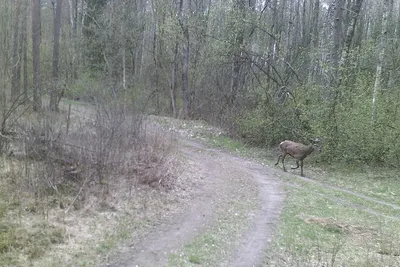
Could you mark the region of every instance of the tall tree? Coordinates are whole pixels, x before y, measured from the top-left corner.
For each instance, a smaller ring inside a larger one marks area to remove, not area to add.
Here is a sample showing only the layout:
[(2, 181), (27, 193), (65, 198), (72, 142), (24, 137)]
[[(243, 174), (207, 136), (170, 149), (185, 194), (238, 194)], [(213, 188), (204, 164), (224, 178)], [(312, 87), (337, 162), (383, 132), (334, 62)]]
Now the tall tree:
[(20, 27), (21, 2), (19, 0), (15, 0), (14, 3), (15, 12), (14, 23), (13, 41), (12, 56), (12, 62), (13, 60), (12, 69), (12, 75), (11, 94), (11, 98), (13, 102), (19, 97), (20, 93), (20, 88), (21, 66), (21, 56), (20, 52), (21, 52), (20, 48), (21, 42), (19, 33)]
[(233, 4), (234, 4), (234, 15), (237, 22), (235, 29), (236, 31), (234, 36), (234, 40), (233, 49), (234, 49), (233, 56), (233, 61), (232, 65), (230, 86), (229, 103), (231, 105), (233, 105), (235, 101), (239, 89), (240, 83), (240, 73), (242, 65), (242, 52), (244, 40), (244, 35), (245, 33), (243, 24), (245, 20), (246, 12), (246, 2), (248, 1), (242, 0), (235, 0)]
[(27, 37), (28, 34), (27, 29), (29, 5), (29, 2), (25, 1), (23, 1), (23, 5), (22, 7), (23, 11), (21, 23), (21, 37), (20, 39), (22, 43), (21, 46), (22, 52), (21, 52), (23, 59), (22, 57), (23, 63), (23, 88), (24, 100), (28, 99), (28, 68)]
[[(313, 7), (313, 9), (311, 21), (311, 41), (310, 50), (312, 51), (316, 51), (318, 50), (319, 42), (319, 18), (320, 0), (315, 0)], [(311, 52), (310, 69), (308, 75), (308, 83), (310, 83), (314, 82), (315, 75), (317, 72), (319, 68), (319, 59), (316, 52), (312, 53)]]
[[(346, 35), (344, 41), (344, 48), (343, 48), (339, 66), (339, 70), (342, 72), (344, 67), (347, 65), (348, 59), (350, 53), (351, 45), (354, 36), (355, 30), (355, 29), (359, 15), (363, 1), (364, 0), (355, 0), (351, 9), (351, 16), (350, 21), (347, 28)], [(339, 78), (340, 80), (339, 82), (343, 79), (342, 74), (339, 74)]]
[(187, 0), (188, 2), (187, 9), (184, 9), (184, 0), (179, 0), (179, 9), (178, 18), (181, 29), (183, 35), (182, 44), (182, 91), (183, 113), (183, 117), (187, 119), (190, 115), (190, 98), (189, 77), (189, 72), (190, 50), (189, 27), (188, 21), (188, 17), (190, 13), (190, 6), (191, 0)]
[(176, 80), (178, 68), (178, 53), (179, 47), (178, 34), (176, 34), (175, 37), (175, 42), (173, 46), (173, 50), (172, 52), (173, 56), (171, 64), (171, 74), (169, 88), (170, 86), (170, 101), (172, 116), (175, 117), (177, 116), (176, 98), (177, 78)]
[(70, 64), (71, 66), (71, 70), (70, 70), (72, 74), (71, 76), (75, 79), (79, 78), (78, 77), (77, 66), (77, 60), (78, 56), (77, 54), (77, 50), (78, 30), (77, 32), (78, 26), (78, 0), (68, 0), (69, 8), (70, 22), (72, 34), (71, 38), (72, 44), (72, 56)]
[(58, 87), (59, 73), (59, 41), (60, 37), (61, 19), (62, 4), (62, 0), (58, 0), (52, 2), (53, 6), (56, 5), (55, 9), (54, 24), (53, 38), (54, 42), (53, 46), (53, 50), (52, 73), (52, 87), (50, 93), (50, 110), (54, 111), (58, 111), (58, 99), (60, 95)]
[(332, 26), (332, 37), (331, 42), (332, 40), (331, 51), (331, 70), (330, 85), (336, 88), (338, 84), (337, 81), (338, 76), (337, 75), (340, 57), (341, 53), (342, 39), (343, 39), (342, 32), (343, 18), (344, 0), (335, 0), (331, 6), (332, 10), (332, 16), (331, 20)]
[(377, 97), (378, 93), (381, 89), (382, 67), (383, 69), (385, 51), (387, 44), (387, 26), (388, 12), (390, 0), (384, 0), (383, 6), (382, 21), (381, 32), (379, 42), (377, 48), (378, 56), (377, 65), (376, 63), (375, 81), (373, 90), (372, 101), (372, 106), (371, 119), (372, 123), (376, 123), (377, 111)]
[(42, 105), (41, 88), (41, 82), (40, 59), (40, 50), (41, 28), (41, 15), (40, 17), (41, 1), (39, 0), (31, 0), (32, 8), (32, 46), (33, 68), (33, 107), (34, 111), (39, 111)]
[(10, 38), (12, 35), (12, 21), (13, 7), (11, 1), (0, 1), (0, 58), (1, 56), (0, 64), (1, 68), (0, 75), (1, 84), (0, 99), (0, 118), (2, 121), (0, 127), (0, 133), (3, 134), (6, 130), (5, 117), (7, 113), (7, 91), (9, 87), (9, 73), (12, 68), (12, 61), (10, 53), (11, 49), (12, 39)]

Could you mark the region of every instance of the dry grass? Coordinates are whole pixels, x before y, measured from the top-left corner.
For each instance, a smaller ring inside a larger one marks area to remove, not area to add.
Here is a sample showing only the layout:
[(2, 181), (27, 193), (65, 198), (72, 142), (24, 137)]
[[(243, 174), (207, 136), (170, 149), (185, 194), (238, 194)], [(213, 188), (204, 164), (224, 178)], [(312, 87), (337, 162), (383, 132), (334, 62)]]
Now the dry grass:
[(349, 234), (356, 236), (361, 235), (359, 236), (364, 236), (368, 235), (369, 236), (377, 234), (374, 229), (370, 228), (369, 229), (361, 226), (354, 225), (347, 223), (339, 221), (336, 219), (331, 217), (329, 218), (325, 217), (309, 216), (305, 216), (304, 214), (300, 214), (295, 217), (298, 218), (309, 224), (315, 224), (320, 226), (324, 228), (328, 231)]
[(66, 128), (67, 106), (62, 105), (60, 114), (41, 113), (22, 117), (15, 129), (16, 135), (11, 143), (9, 156), (1, 156), (0, 187), (0, 266), (92, 266), (104, 261), (104, 257), (122, 239), (143, 235), (154, 222), (177, 212), (177, 196), (182, 197), (183, 190), (175, 184), (182, 177), (175, 177), (178, 171), (173, 138), (148, 123), (141, 117), (129, 112), (117, 103), (96, 106), (73, 105), (70, 125), (67, 133)]

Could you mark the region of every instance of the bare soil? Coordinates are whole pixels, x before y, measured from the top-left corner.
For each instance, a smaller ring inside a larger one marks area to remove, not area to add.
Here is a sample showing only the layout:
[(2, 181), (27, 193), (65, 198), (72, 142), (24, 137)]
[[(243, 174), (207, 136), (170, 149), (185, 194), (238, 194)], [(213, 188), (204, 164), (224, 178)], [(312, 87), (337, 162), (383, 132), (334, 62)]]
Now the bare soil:
[[(192, 178), (197, 181), (191, 198), (178, 215), (168, 219), (158, 225), (143, 238), (139, 240), (132, 240), (127, 244), (118, 248), (117, 252), (109, 259), (109, 263), (101, 266), (117, 267), (128, 266), (167, 266), (169, 253), (175, 253), (191, 240), (202, 233), (208, 226), (218, 224), (216, 206), (224, 199), (235, 199), (235, 192), (251, 192), (245, 197), (257, 203), (257, 209), (248, 212), (248, 227), (240, 234), (241, 238), (234, 243), (234, 247), (227, 250), (229, 254), (217, 266), (255, 266), (261, 263), (266, 250), (271, 240), (283, 205), (284, 195), (283, 185), (277, 177), (275, 170), (239, 157), (234, 156), (227, 152), (217, 150), (195, 141), (182, 138), (178, 138), (178, 148), (188, 164), (195, 168)], [(243, 190), (244, 187), (250, 190)]]

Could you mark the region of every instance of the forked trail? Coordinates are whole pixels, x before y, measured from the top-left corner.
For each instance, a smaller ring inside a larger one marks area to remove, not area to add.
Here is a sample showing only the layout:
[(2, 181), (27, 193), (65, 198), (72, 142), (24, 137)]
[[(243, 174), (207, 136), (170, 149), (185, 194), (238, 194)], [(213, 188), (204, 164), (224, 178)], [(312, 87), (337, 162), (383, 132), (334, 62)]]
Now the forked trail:
[[(188, 206), (180, 215), (158, 226), (145, 238), (133, 247), (127, 249), (109, 264), (103, 266), (135, 266), (139, 267), (156, 266), (168, 266), (168, 255), (179, 253), (185, 244), (189, 244), (193, 239), (202, 234), (211, 226), (218, 225), (218, 212), (216, 208), (223, 198), (234, 198), (235, 192), (253, 192), (234, 188), (239, 184), (243, 187), (255, 188), (256, 194), (244, 196), (253, 199), (257, 204), (257, 209), (248, 212), (248, 226), (241, 234), (234, 247), (229, 249), (229, 254), (217, 262), (215, 266), (231, 266), (238, 267), (257, 266), (262, 265), (263, 258), (273, 237), (285, 197), (284, 186), (295, 186), (295, 184), (281, 182), (278, 176), (284, 173), (278, 168), (270, 168), (254, 162), (206, 146), (198, 142), (179, 138), (179, 149), (187, 160), (194, 163), (197, 171), (196, 175), (202, 177), (201, 183), (196, 184), (195, 193)], [(400, 209), (400, 207), (393, 204), (345, 189), (323, 183), (313, 179), (293, 175), (293, 178), (334, 190), (336, 190), (395, 209)], [(343, 204), (380, 216), (381, 214), (371, 209), (352, 203), (347, 200), (320, 195)]]
[(248, 217), (249, 223), (247, 228), (241, 235), (241, 239), (236, 242), (236, 247), (230, 249), (230, 255), (220, 261), (217, 266), (251, 266), (261, 263), (264, 253), (272, 238), (284, 200), (284, 194), (283, 185), (276, 177), (275, 171), (256, 163), (237, 157), (233, 156), (228, 153), (209, 148), (197, 142), (184, 139), (180, 139), (179, 149), (186, 158), (195, 163), (198, 170), (198, 175), (202, 176), (203, 183), (198, 187), (194, 197), (188, 208), (179, 216), (159, 226), (135, 247), (128, 250), (111, 263), (104, 266), (166, 266), (168, 261), (168, 255), (177, 251), (197, 236), (202, 234), (207, 227), (218, 224), (214, 208), (221, 199), (232, 197), (226, 194), (235, 194), (236, 188), (232, 188), (231, 182), (235, 180), (243, 181), (241, 186), (253, 186), (258, 194), (246, 196), (258, 202), (258, 209), (249, 213)]

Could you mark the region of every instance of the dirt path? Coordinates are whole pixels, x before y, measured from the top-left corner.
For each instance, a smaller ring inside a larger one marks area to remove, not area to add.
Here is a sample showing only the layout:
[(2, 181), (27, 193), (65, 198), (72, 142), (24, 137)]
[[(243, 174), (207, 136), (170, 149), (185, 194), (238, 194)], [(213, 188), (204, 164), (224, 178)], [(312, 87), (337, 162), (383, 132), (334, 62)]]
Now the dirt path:
[(207, 226), (216, 224), (216, 215), (214, 209), (224, 197), (230, 198), (229, 194), (234, 194), (236, 189), (232, 187), (232, 180), (241, 180), (241, 186), (255, 188), (256, 194), (246, 196), (258, 203), (258, 209), (249, 213), (249, 226), (246, 231), (241, 234), (242, 240), (238, 240), (236, 248), (232, 249), (232, 253), (217, 266), (253, 266), (260, 262), (265, 251), (271, 239), (283, 204), (284, 196), (283, 185), (276, 177), (275, 171), (253, 162), (210, 148), (197, 142), (184, 139), (180, 139), (179, 149), (186, 158), (195, 164), (198, 170), (197, 174), (203, 178), (197, 189), (189, 208), (173, 219), (158, 226), (143, 240), (133, 248), (128, 249), (111, 264), (104, 266), (139, 266), (167, 266), (168, 254), (176, 252), (191, 240), (204, 231)]

